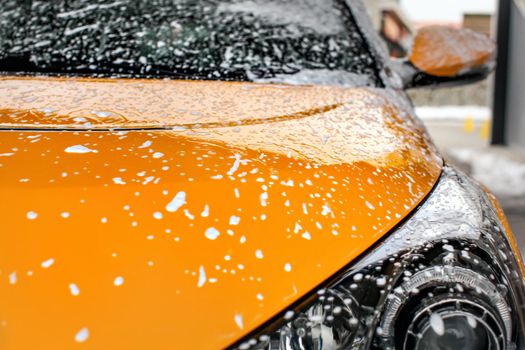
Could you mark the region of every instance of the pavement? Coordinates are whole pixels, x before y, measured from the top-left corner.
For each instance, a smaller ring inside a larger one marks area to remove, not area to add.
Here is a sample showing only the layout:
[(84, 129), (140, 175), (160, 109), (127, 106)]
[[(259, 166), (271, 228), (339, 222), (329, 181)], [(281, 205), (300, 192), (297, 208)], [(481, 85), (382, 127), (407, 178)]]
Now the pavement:
[(486, 186), (494, 193), (501, 203), (516, 238), (521, 248), (522, 255), (525, 256), (525, 150), (509, 147), (494, 147), (489, 145), (490, 131), (490, 119), (467, 116), (460, 118), (434, 118), (426, 116), (422, 119), (437, 145), (443, 153), (448, 162), (455, 165)]

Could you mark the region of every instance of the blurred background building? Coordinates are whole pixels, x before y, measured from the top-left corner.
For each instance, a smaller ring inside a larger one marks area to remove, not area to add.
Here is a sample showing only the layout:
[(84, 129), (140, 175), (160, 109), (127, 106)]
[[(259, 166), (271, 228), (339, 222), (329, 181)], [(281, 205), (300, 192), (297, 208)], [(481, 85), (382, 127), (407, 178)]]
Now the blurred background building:
[(414, 29), (412, 21), (408, 18), (402, 8), (399, 0), (370, 0), (368, 5), (370, 13), (374, 26), (386, 43), (392, 56), (400, 58), (406, 56), (411, 44)]
[(393, 57), (404, 57), (409, 51), (413, 36), (420, 27), (436, 25), (470, 29), (491, 36), (498, 44), (498, 66), (496, 72), (484, 82), (462, 87), (442, 89), (418, 89), (409, 92), (416, 106), (416, 112), (423, 121), (447, 160), (456, 165), (483, 183), (497, 195), (502, 203), (525, 256), (525, 0), (364, 0), (367, 6), (376, 29), (385, 40)]
[(513, 146), (525, 150), (525, 23), (525, 0), (501, 0), (499, 6), (498, 35), (497, 39), (499, 44), (498, 64), (495, 89), (494, 113), (493, 144)]

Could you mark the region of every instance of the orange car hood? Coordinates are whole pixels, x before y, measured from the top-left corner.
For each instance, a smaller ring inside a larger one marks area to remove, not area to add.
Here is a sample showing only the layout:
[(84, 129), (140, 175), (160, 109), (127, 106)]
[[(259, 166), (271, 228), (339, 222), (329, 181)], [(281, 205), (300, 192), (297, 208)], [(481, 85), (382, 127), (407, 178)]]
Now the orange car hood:
[(232, 344), (306, 294), (355, 259), (406, 217), (431, 190), (441, 172), (441, 161), (420, 125), (411, 115), (412, 111), (383, 90), (209, 82), (19, 78), (0, 79), (0, 208), (0, 348), (8, 350), (47, 349), (218, 349)]

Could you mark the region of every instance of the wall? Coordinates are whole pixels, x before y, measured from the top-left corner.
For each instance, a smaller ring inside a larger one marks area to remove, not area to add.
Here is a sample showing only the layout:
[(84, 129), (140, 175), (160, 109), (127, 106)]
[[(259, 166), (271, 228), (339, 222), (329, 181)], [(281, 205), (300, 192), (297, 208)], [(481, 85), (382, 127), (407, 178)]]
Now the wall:
[(450, 88), (440, 88), (434, 89), (430, 88), (426, 89), (424, 88), (409, 90), (409, 94), (416, 106), (476, 106), (489, 107), (491, 104), (491, 96), (489, 92), (492, 87), (492, 75), (490, 78), (479, 83)]
[(510, 53), (508, 72), (507, 120), (506, 127), (507, 138), (509, 145), (525, 149), (525, 11), (523, 5), (523, 0), (512, 1), (511, 18)]
[(482, 33), (490, 37), (492, 36), (492, 15), (488, 14), (475, 14), (465, 13), (463, 19), (463, 27)]

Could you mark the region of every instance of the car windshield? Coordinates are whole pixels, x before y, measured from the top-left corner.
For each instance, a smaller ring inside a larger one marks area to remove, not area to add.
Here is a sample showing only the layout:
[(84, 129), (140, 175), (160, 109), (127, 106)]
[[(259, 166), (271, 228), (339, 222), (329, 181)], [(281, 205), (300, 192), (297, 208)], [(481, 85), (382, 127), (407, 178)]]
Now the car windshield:
[(0, 72), (74, 74), (97, 76), (114, 76), (167, 77), (200, 79), (265, 81), (295, 83), (323, 83), (343, 85), (380, 85), (377, 65), (344, 0), (109, 0), (0, 0)]

